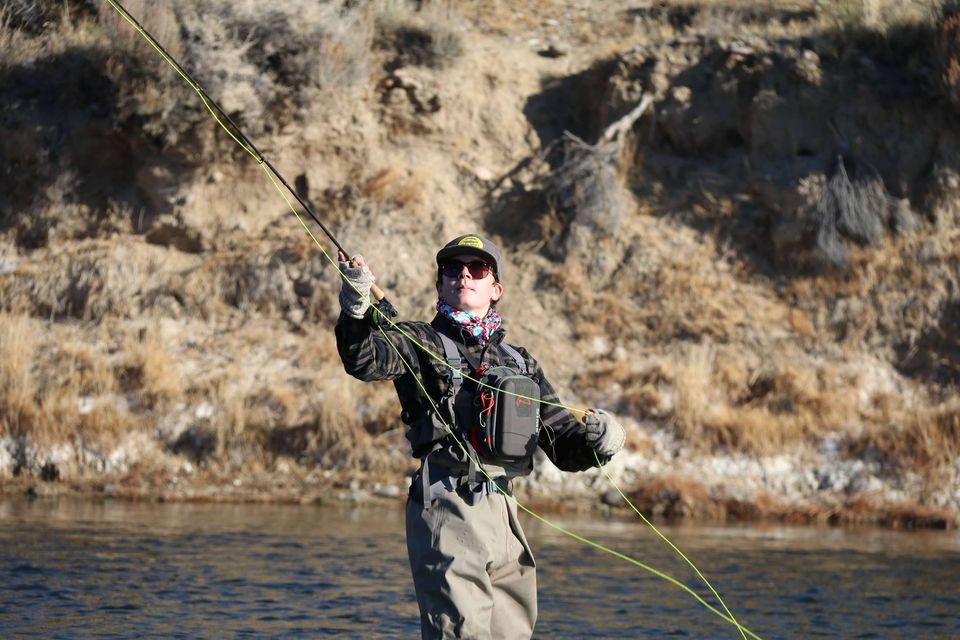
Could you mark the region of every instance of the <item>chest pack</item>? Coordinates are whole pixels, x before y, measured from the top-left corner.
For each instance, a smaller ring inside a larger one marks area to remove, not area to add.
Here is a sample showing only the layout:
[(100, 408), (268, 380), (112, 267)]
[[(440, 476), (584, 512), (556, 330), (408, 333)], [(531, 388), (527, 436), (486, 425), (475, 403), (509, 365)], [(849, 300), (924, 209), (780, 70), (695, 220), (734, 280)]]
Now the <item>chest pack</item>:
[(450, 338), (438, 333), (443, 344), (447, 361), (451, 368), (451, 416), (459, 432), (476, 452), (481, 461), (494, 462), (517, 462), (527, 459), (535, 452), (538, 442), (540, 418), (540, 386), (529, 376), (524, 359), (516, 349), (504, 343), (498, 346), (514, 360), (516, 367), (496, 366), (473, 372), (480, 383), (464, 379), (461, 368), (465, 360), (473, 369), (474, 367)]

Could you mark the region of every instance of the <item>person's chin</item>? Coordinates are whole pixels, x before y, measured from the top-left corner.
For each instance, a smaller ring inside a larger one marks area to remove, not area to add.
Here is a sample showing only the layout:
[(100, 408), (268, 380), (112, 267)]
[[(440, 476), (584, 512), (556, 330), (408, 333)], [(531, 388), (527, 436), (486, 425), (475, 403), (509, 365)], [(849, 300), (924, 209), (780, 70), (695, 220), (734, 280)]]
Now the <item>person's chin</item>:
[(474, 296), (468, 295), (462, 295), (457, 297), (456, 307), (470, 313), (476, 313), (473, 310), (477, 308), (476, 300)]

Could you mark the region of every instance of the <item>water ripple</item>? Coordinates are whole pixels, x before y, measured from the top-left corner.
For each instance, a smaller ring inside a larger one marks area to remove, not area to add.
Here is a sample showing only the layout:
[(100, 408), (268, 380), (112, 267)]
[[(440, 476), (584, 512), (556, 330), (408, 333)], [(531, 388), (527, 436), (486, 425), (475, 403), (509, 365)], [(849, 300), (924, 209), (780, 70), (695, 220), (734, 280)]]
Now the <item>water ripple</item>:
[[(406, 560), (402, 511), (259, 505), (188, 505), (35, 501), (3, 503), (1, 512), (16, 516), (0, 519), (0, 637), (46, 638), (53, 637), (139, 638), (262, 637), (292, 638), (321, 636), (406, 638), (418, 636), (418, 615)], [(960, 540), (954, 532), (911, 533), (748, 527), (686, 527), (665, 527), (665, 531), (713, 581), (739, 620), (766, 638), (960, 638), (960, 591), (954, 586), (960, 570)], [(539, 564), (540, 606), (537, 638), (738, 638), (737, 630), (701, 607), (679, 589), (601, 553), (583, 547), (532, 521), (525, 525)], [(715, 601), (687, 566), (639, 524), (581, 518), (560, 523), (671, 574), (711, 602)]]

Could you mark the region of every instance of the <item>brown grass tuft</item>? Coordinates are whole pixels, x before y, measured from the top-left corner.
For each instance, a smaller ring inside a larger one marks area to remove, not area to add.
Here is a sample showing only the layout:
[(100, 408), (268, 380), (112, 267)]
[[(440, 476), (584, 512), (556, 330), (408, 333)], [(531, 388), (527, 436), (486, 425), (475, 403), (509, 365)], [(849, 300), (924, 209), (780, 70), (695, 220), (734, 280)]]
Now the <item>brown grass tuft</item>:
[(37, 420), (38, 409), (36, 405), (37, 384), (34, 378), (33, 368), (36, 362), (36, 335), (30, 320), (22, 316), (12, 316), (0, 313), (0, 424), (5, 434), (17, 437), (27, 434)]
[[(683, 353), (676, 355), (671, 367), (675, 396), (672, 420), (672, 425), (681, 437), (690, 442), (695, 442), (707, 440), (705, 433), (715, 411), (717, 399), (712, 392), (712, 381), (715, 364), (716, 354), (714, 347), (709, 344), (693, 345)], [(716, 434), (708, 440), (717, 441)]]
[(158, 406), (167, 401), (180, 400), (184, 394), (184, 385), (167, 345), (163, 343), (158, 326), (147, 331), (145, 338), (134, 348), (135, 367), (138, 371), (142, 397), (146, 400), (148, 406)]
[(902, 468), (915, 470), (932, 475), (944, 468), (954, 464), (960, 457), (960, 402), (955, 398), (941, 404), (928, 408), (910, 411), (895, 411), (891, 417), (900, 419), (896, 424), (889, 423), (873, 428), (856, 440), (852, 446), (855, 452), (871, 449), (880, 453), (884, 458)]
[(722, 519), (726, 516), (725, 506), (711, 497), (703, 485), (696, 481), (683, 478), (667, 476), (641, 485), (628, 496), (638, 509), (651, 516), (675, 519), (679, 518)]
[(389, 167), (376, 172), (365, 181), (363, 193), (376, 203), (389, 203), (404, 208), (422, 204), (425, 200), (425, 188), (429, 173), (427, 169), (423, 167), (405, 171), (394, 167)]

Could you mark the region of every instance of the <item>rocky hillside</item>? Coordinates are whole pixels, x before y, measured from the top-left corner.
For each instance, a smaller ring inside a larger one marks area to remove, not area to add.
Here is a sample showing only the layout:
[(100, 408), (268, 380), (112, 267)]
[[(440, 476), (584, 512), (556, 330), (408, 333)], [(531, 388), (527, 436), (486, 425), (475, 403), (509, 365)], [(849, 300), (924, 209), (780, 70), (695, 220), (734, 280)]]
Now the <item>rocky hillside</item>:
[[(577, 0), (473, 3), (299, 0), (268, 8), (254, 1), (130, 2), (124, 4), (225, 109), (351, 251), (365, 255), (404, 318), (432, 316), (434, 253), (450, 237), (475, 229), (500, 241), (508, 264), (503, 310), (511, 340), (528, 346), (572, 406), (603, 406), (621, 415), (631, 437), (610, 470), (646, 511), (666, 516), (752, 517), (950, 526), (960, 518), (960, 300), (958, 296), (960, 13), (954, 3), (677, 1), (600, 3)], [(402, 473), (412, 468), (391, 385), (364, 385), (344, 375), (334, 347), (337, 274), (255, 162), (218, 126), (199, 98), (105, 1), (15, 2), (4, 6), (0, 28), (0, 481), (10, 491), (98, 490), (134, 496), (315, 499), (402, 494)], [(562, 475), (545, 462), (519, 490), (530, 499), (559, 504), (609, 498), (601, 474)]]

